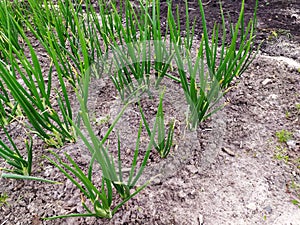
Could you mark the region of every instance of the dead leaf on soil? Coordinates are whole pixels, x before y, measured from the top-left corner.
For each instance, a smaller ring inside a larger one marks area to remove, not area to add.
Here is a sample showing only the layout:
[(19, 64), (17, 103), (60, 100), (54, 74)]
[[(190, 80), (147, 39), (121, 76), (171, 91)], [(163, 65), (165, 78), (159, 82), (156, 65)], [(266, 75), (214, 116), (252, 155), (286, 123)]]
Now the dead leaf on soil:
[(41, 224), (40, 217), (36, 215), (35, 215), (32, 221), (32, 225), (40, 225)]

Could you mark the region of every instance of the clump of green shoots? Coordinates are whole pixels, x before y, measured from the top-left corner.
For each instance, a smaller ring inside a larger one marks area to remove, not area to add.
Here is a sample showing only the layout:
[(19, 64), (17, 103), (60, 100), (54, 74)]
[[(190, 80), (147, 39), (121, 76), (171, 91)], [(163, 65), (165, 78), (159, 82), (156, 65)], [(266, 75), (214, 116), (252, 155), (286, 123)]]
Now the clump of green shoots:
[[(143, 172), (150, 154), (152, 148), (156, 127), (156, 123), (154, 126), (151, 137), (144, 156), (138, 169), (137, 163), (138, 157), (140, 153), (139, 149), (142, 127), (142, 122), (140, 122), (134, 155), (131, 166), (128, 180), (124, 181), (121, 157), (121, 144), (119, 136), (118, 139), (118, 163), (116, 164), (113, 156), (109, 154), (109, 146), (105, 143), (120, 118), (123, 114), (129, 102), (125, 105), (101, 140), (98, 138), (92, 128), (91, 122), (87, 111), (85, 101), (87, 92), (83, 92), (81, 95), (77, 94), (80, 104), (80, 117), (88, 134), (88, 138), (83, 134), (82, 129), (74, 124), (77, 134), (81, 138), (91, 154), (91, 159), (89, 169), (86, 176), (76, 163), (69, 155), (65, 154), (68, 163), (63, 162), (60, 156), (59, 156), (53, 152), (51, 152), (55, 159), (48, 157), (46, 158), (61, 171), (76, 187), (80, 189), (84, 197), (82, 197), (82, 205), (87, 212), (88, 213), (76, 214), (72, 214), (50, 217), (44, 219), (54, 219), (79, 216), (84, 217), (89, 217), (91, 216), (103, 218), (112, 218), (118, 209), (147, 186), (149, 182), (146, 183), (135, 189), (136, 184)], [(101, 169), (102, 184), (99, 190), (93, 183), (93, 165), (96, 161)], [(114, 195), (113, 186), (121, 198), (121, 202), (112, 208), (112, 202), (115, 196)], [(83, 89), (86, 90), (89, 85), (89, 75), (86, 76), (83, 82)]]
[[(8, 43), (8, 49), (0, 45), (0, 49), (6, 60), (0, 60), (0, 81), (3, 86), (18, 105), (22, 111), (23, 115), (27, 118), (30, 123), (30, 128), (50, 145), (55, 146), (62, 146), (65, 141), (74, 141), (73, 130), (68, 118), (72, 118), (72, 112), (66, 86), (64, 81), (62, 72), (59, 68), (59, 66), (55, 67), (51, 61), (48, 74), (44, 74), (41, 63), (38, 58), (37, 52), (34, 48), (25, 30), (18, 23), (12, 15), (6, 10), (6, 15), (8, 19), (8, 28), (14, 27), (18, 31), (19, 35), (28, 48), (30, 55), (26, 55), (24, 51), (17, 49), (12, 41), (13, 37), (12, 30), (8, 29), (7, 37)], [(53, 90), (52, 86), (53, 70), (56, 69), (61, 90)], [(58, 106), (58, 110), (54, 110), (53, 103), (55, 99)], [(57, 60), (54, 64), (58, 65)]]
[[(166, 138), (165, 129), (165, 123), (163, 109), (163, 101), (164, 91), (160, 94), (160, 99), (157, 111), (155, 122), (157, 126), (157, 141), (154, 141), (154, 146), (157, 151), (158, 151), (159, 155), (163, 158), (167, 157), (173, 145), (173, 139), (175, 124), (175, 119), (172, 119), (169, 124), (169, 127), (167, 132), (167, 136)], [(146, 119), (142, 108), (139, 102), (139, 107), (142, 118), (149, 136), (150, 137), (153, 135), (151, 131), (148, 123)]]
[(211, 46), (209, 40), (202, 0), (198, 0), (200, 8), (200, 12), (202, 20), (206, 59), (209, 72), (213, 76), (219, 81), (222, 88), (228, 88), (233, 79), (238, 76), (241, 76), (249, 66), (255, 58), (258, 51), (254, 54), (254, 44), (257, 21), (257, 16), (258, 0), (256, 0), (253, 17), (246, 25), (245, 22), (245, 14), (244, 10), (245, 0), (242, 0), (242, 3), (237, 24), (230, 24), (230, 42), (229, 46), (226, 45), (227, 33), (226, 24), (221, 2), (220, 3), (220, 9), (222, 20), (222, 35), (220, 57), (219, 62), (217, 59), (217, 51), (219, 43), (219, 25), (215, 24), (211, 41)]
[[(19, 32), (15, 25), (14, 27), (13, 25), (11, 17), (13, 15), (13, 19), (17, 20), (16, 15), (14, 15), (13, 10), (13, 3), (9, 1), (1, 1), (0, 4), (0, 49), (9, 49), (9, 45), (12, 44), (17, 50), (21, 50), (21, 45), (20, 45), (18, 40), (19, 36)], [(0, 50), (0, 59), (5, 60), (5, 55)], [(11, 33), (10, 37), (9, 37), (8, 33)]]
[(274, 157), (278, 160), (283, 160), (286, 164), (289, 160), (289, 158), (287, 148), (280, 146), (276, 146), (275, 154)]
[[(107, 45), (112, 47), (112, 59), (113, 68), (109, 68), (109, 72), (113, 74), (111, 78), (122, 99), (125, 100), (125, 94), (130, 94), (142, 85), (148, 86), (150, 81), (149, 79), (153, 68), (156, 78), (156, 86), (159, 86), (160, 82), (167, 74), (167, 72), (170, 67), (170, 63), (174, 55), (167, 50), (173, 43), (166, 43), (167, 37), (167, 30), (163, 37), (160, 20), (160, 0), (139, 2), (139, 10), (135, 9), (130, 1), (126, 0), (119, 11), (118, 11), (115, 3), (110, 3), (113, 10), (113, 16), (109, 16), (111, 22), (113, 21), (114, 26), (105, 26), (105, 29), (110, 31), (113, 28), (117, 36), (111, 36), (111, 40), (105, 39)], [(125, 7), (125, 22), (123, 19), (123, 7)], [(138, 86), (134, 86), (136, 82)], [(114, 72), (110, 70), (115, 69)]]
[(9, 198), (7, 194), (8, 193), (1, 193), (0, 196), (0, 207), (1, 207), (6, 204), (8, 205), (7, 200)]
[(0, 123), (4, 123), (2, 124), (7, 125), (12, 121), (15, 120), (15, 119), (23, 117), (23, 114), (19, 104), (10, 97), (8, 91), (0, 80)]
[(31, 174), (32, 164), (32, 139), (30, 136), (29, 141), (25, 139), (25, 143), (27, 155), (27, 159), (24, 158), (21, 154), (18, 148), (15, 144), (13, 140), (6, 129), (2, 123), (2, 128), (6, 136), (12, 147), (12, 149), (1, 140), (0, 141), (0, 157), (4, 159), (9, 165), (13, 167), (13, 169), (10, 169), (0, 168), (0, 170), (12, 173), (17, 174), (28, 176)]
[(283, 129), (284, 130), (278, 131), (276, 133), (276, 137), (277, 137), (279, 142), (281, 143), (285, 143), (289, 140), (291, 139), (293, 134), (292, 133), (288, 131)]
[(29, 140), (25, 140), (25, 145), (27, 156), (26, 158), (22, 155), (19, 149), (3, 124), (1, 126), (11, 146), (8, 145), (1, 140), (0, 141), (0, 158), (4, 159), (7, 164), (13, 168), (0, 168), (0, 177), (4, 178), (17, 179), (25, 179), (30, 180), (41, 181), (50, 183), (57, 184), (58, 182), (38, 177), (31, 176), (32, 168), (33, 146), (33, 141), (31, 136), (29, 136)]
[(300, 184), (296, 182), (293, 179), (289, 185), (290, 188), (293, 189), (294, 193), (295, 191), (295, 195), (294, 199), (291, 200), (291, 203), (299, 207), (300, 209)]
[[(244, 0), (242, 2), (242, 6), (240, 11), (239, 18), (235, 26), (231, 25), (231, 42), (229, 46), (226, 46), (226, 30), (225, 21), (221, 4), (220, 7), (222, 18), (222, 28), (223, 36), (221, 42), (220, 58), (218, 63), (217, 57), (219, 41), (219, 26), (215, 25), (213, 31), (212, 40), (210, 41), (206, 24), (205, 15), (202, 0), (198, 0), (203, 29), (203, 34), (195, 61), (193, 58), (189, 49), (182, 50), (179, 45), (183, 43), (182, 39), (185, 39), (190, 36), (181, 37), (180, 32), (180, 23), (175, 20), (169, 3), (167, 20), (169, 27), (171, 40), (174, 44), (175, 57), (180, 78), (180, 82), (185, 93), (186, 99), (190, 107), (190, 116), (189, 120), (193, 128), (198, 125), (198, 123), (204, 120), (223, 107), (221, 106), (216, 106), (223, 94), (223, 88), (227, 88), (233, 79), (233, 78), (242, 74), (253, 60), (256, 55), (252, 56), (256, 18), (257, 0), (254, 15), (254, 19), (250, 21), (246, 27), (244, 23)], [(240, 37), (240, 43), (237, 45), (239, 35)], [(186, 2), (186, 7), (188, 12), (188, 7)], [(207, 69), (203, 68), (206, 64)], [(187, 70), (185, 67), (187, 64)]]

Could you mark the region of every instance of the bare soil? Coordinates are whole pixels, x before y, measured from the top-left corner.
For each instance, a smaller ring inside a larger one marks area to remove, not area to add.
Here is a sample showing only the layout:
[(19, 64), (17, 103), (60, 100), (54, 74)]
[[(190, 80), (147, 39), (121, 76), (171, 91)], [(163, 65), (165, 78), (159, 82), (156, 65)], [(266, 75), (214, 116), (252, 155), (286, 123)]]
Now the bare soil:
[[(0, 225), (47, 224), (51, 225), (76, 224), (178, 224), (245, 224), (300, 225), (300, 208), (292, 203), (291, 199), (300, 201), (300, 110), (297, 106), (300, 102), (300, 5), (294, 0), (259, 1), (258, 24), (258, 41), (265, 40), (256, 59), (243, 75), (234, 81), (232, 88), (221, 101), (228, 102), (226, 106), (194, 131), (186, 131), (184, 123), (185, 102), (179, 87), (167, 81), (163, 84), (167, 88), (164, 105), (166, 121), (174, 117), (178, 120), (175, 130), (175, 146), (167, 159), (160, 159), (154, 150), (141, 182), (155, 176), (150, 185), (121, 208), (111, 220), (91, 218), (73, 218), (50, 221), (42, 221), (42, 217), (72, 213), (83, 212), (79, 190), (41, 156), (49, 154), (41, 141), (35, 140), (33, 175), (61, 181), (62, 185), (54, 185), (38, 182), (1, 179), (0, 194), (8, 194), (7, 203), (0, 206)], [(96, 113), (94, 118), (110, 118), (104, 123), (94, 125), (102, 136), (120, 108), (119, 101), (115, 98), (117, 94), (109, 80), (101, 80), (100, 84), (95, 82), (91, 88), (90, 111)], [(139, 121), (137, 105), (132, 105), (127, 110), (118, 127), (120, 131), (124, 151), (122, 155), (125, 165), (130, 162)], [(61, 155), (67, 151), (83, 169), (88, 167), (90, 156), (80, 140), (76, 143), (68, 145), (58, 150)], [(220, 19), (219, 8), (217, 1), (212, 0), (205, 2), (206, 17), (210, 31), (214, 21)], [(229, 13), (235, 22), (241, 5), (239, 1), (223, 0), (224, 11)], [(142, 102), (146, 109), (145, 114), (150, 121), (154, 119), (158, 100), (144, 98)], [(292, 138), (288, 143), (279, 143), (275, 133), (284, 129), (293, 133)], [(191, 20), (198, 16), (196, 1), (189, 1)], [(255, 0), (246, 2), (246, 16), (251, 16)], [(185, 13), (183, 2), (174, 0), (178, 4), (183, 26)], [(18, 139), (22, 132), (16, 126), (12, 131), (13, 136)], [(112, 147), (116, 144), (116, 131), (111, 137)], [(201, 23), (196, 28), (196, 33), (201, 34)], [(142, 145), (148, 142), (144, 131)], [(162, 17), (166, 12), (162, 1)], [(100, 181), (100, 177), (95, 177), (95, 182)], [(74, 98), (74, 107), (78, 104)]]

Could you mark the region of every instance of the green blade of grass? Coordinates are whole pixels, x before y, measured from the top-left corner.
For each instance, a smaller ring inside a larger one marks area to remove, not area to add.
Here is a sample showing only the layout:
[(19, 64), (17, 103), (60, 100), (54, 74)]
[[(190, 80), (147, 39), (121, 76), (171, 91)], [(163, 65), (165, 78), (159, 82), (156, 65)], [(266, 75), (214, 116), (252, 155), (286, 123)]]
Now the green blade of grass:
[(42, 178), (30, 176), (19, 175), (17, 174), (12, 174), (2, 173), (1, 176), (2, 178), (17, 179), (28, 180), (39, 181), (55, 184), (60, 184), (62, 183), (58, 182)]

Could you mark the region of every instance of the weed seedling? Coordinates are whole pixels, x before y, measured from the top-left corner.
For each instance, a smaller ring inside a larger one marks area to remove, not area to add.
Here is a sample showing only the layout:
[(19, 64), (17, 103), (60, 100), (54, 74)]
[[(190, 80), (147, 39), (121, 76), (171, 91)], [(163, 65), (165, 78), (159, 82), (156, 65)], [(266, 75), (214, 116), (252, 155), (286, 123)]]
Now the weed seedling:
[(8, 197), (7, 193), (1, 193), (0, 196), (0, 207), (1, 207), (6, 204), (7, 205), (8, 205), (7, 201)]
[(104, 115), (106, 116), (102, 116), (95, 118), (94, 117), (94, 121), (97, 126), (100, 126), (109, 122), (110, 118), (110, 115)]
[(290, 201), (292, 202), (291, 203), (298, 206), (300, 209), (300, 202), (298, 200), (294, 199)]
[(289, 156), (287, 154), (287, 149), (285, 148), (280, 146), (276, 146), (275, 155), (274, 154), (275, 159), (279, 160), (283, 160), (284, 162), (288, 162), (289, 158)]
[(300, 188), (300, 184), (295, 182), (293, 179), (289, 185), (290, 188), (293, 189), (296, 194), (295, 196), (296, 199), (291, 200), (291, 203), (299, 207), (300, 209), (300, 200), (299, 202), (300, 196), (300, 192), (299, 194)]
[(277, 137), (279, 142), (281, 143), (285, 143), (289, 140), (291, 139), (292, 135), (292, 133), (283, 129), (283, 130), (276, 132), (276, 137)]
[(295, 106), (297, 110), (298, 113), (300, 113), (300, 103), (296, 103)]
[(289, 119), (290, 115), (290, 112), (288, 111), (286, 111), (285, 115), (286, 119)]

